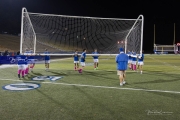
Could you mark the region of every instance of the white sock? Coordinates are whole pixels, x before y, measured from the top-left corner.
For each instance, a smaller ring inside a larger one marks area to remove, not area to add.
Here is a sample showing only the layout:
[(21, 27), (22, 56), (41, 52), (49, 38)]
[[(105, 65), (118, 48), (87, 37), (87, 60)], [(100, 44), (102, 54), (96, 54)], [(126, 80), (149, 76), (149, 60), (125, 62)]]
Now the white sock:
[(125, 84), (126, 83), (123, 79), (123, 84)]
[(120, 86), (123, 86), (123, 83), (120, 83)]

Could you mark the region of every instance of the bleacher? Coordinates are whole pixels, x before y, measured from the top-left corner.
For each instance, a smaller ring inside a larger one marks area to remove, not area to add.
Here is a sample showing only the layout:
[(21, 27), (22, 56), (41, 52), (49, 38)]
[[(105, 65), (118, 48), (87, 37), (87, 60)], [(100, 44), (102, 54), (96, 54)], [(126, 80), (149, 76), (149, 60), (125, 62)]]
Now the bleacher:
[(20, 38), (21, 37), (12, 35), (6, 34), (0, 34), (0, 51), (3, 52), (6, 50), (9, 50), (9, 52), (14, 52), (12, 51), (16, 52), (19, 51), (20, 45)]
[[(16, 36), (7, 34), (0, 34), (0, 52), (5, 52), (3, 51), (8, 50), (10, 53), (14, 52), (15, 53), (20, 50), (20, 36)], [(36, 47), (38, 48), (36, 52), (37, 53), (43, 53), (41, 52), (45, 50), (46, 47), (50, 53), (60, 53), (58, 54), (63, 53), (70, 54), (74, 52), (75, 51), (65, 51), (58, 48), (54, 46), (51, 46), (50, 44), (43, 42), (41, 42), (37, 40)]]

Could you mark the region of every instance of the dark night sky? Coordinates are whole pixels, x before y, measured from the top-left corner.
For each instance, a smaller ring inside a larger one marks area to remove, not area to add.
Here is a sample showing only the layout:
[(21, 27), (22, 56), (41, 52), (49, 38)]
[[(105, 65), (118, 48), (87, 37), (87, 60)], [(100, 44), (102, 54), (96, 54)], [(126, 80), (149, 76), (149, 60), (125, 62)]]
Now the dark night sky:
[(0, 32), (3, 31), (9, 32), (13, 34), (16, 33), (20, 33), (21, 19), (21, 13), (22, 7), (26, 7), (29, 12), (41, 13), (54, 14), (71, 15), (76, 16), (89, 16), (94, 17), (117, 18), (128, 18), (133, 19), (137, 18), (140, 14), (144, 15), (144, 26), (143, 49), (147, 52), (153, 52), (154, 30), (154, 24), (156, 24), (156, 44), (173, 44), (174, 35), (174, 23), (176, 23), (176, 42), (180, 42), (180, 21), (179, 8), (180, 4), (177, 0), (173, 1), (157, 0), (155, 2), (152, 0), (132, 0), (134, 1), (128, 0), (102, 0), (104, 1), (96, 0), (57, 0), (59, 1), (53, 0), (0, 0)]

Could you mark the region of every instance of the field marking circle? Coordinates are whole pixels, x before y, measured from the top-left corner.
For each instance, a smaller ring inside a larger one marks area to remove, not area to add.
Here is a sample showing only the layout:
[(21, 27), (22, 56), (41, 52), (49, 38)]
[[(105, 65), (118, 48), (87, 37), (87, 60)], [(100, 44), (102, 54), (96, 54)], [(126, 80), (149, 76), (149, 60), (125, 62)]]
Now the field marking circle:
[(36, 89), (40, 87), (40, 84), (34, 83), (16, 83), (14, 84), (10, 84), (3, 86), (3, 89), (13, 91), (20, 91), (31, 90)]

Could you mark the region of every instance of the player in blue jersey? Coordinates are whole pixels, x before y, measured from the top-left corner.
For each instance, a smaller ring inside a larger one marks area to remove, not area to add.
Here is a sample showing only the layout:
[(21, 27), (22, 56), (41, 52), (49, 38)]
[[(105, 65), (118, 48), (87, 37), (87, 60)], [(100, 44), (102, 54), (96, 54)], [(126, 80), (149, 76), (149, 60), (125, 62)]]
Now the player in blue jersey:
[(144, 51), (142, 51), (142, 54), (138, 55), (138, 68), (141, 74), (142, 74), (143, 70), (144, 61), (143, 63), (144, 59)]
[(78, 51), (76, 49), (75, 52), (73, 56), (74, 58), (74, 70), (77, 70), (79, 67), (79, 60)]
[(20, 79), (22, 75), (22, 78), (24, 78), (25, 74), (26, 67), (27, 61), (26, 62), (27, 58), (25, 55), (20, 55), (20, 53), (18, 50), (16, 57), (17, 62), (18, 66), (18, 78)]
[(30, 66), (28, 67), (30, 67), (30, 71), (33, 72), (33, 69), (35, 65), (35, 61), (33, 53), (33, 49), (31, 47), (29, 52), (30, 54), (29, 58), (30, 62)]
[(125, 71), (127, 70), (128, 62), (128, 55), (124, 53), (124, 49), (122, 48), (120, 48), (120, 53), (117, 55), (115, 60), (117, 64), (117, 75), (119, 75), (120, 85), (120, 86), (124, 86), (122, 85), (126, 83), (125, 78), (126, 76)]
[[(25, 65), (25, 69), (26, 67), (25, 71), (25, 75), (28, 75), (29, 74), (30, 62), (27, 62)], [(26, 47), (24, 54), (25, 56), (29, 57), (31, 54), (29, 49), (27, 48)]]
[(44, 54), (48, 54), (46, 55), (45, 56), (45, 70), (48, 71), (49, 69), (50, 60), (50, 56), (48, 55), (49, 53), (47, 49), (46, 48)]
[(99, 58), (98, 60), (99, 54), (98, 56), (99, 52), (98, 54), (97, 49), (94, 49), (94, 51), (95, 52), (91, 53), (95, 55), (92, 55), (94, 63), (94, 70), (97, 70), (98, 68), (99, 62)]
[(81, 62), (81, 68), (78, 69), (79, 73), (82, 73), (82, 71), (85, 67), (85, 63), (86, 53), (86, 49), (83, 49), (83, 54), (82, 52), (80, 60)]
[(136, 52), (132, 51), (132, 56), (131, 54), (132, 60), (132, 70), (136, 71), (137, 59), (137, 57)]
[(133, 69), (132, 68), (131, 66), (133, 65), (131, 65), (132, 63), (132, 59), (131, 54), (132, 54), (130, 50), (129, 49), (127, 54), (128, 56), (128, 63), (129, 69)]

